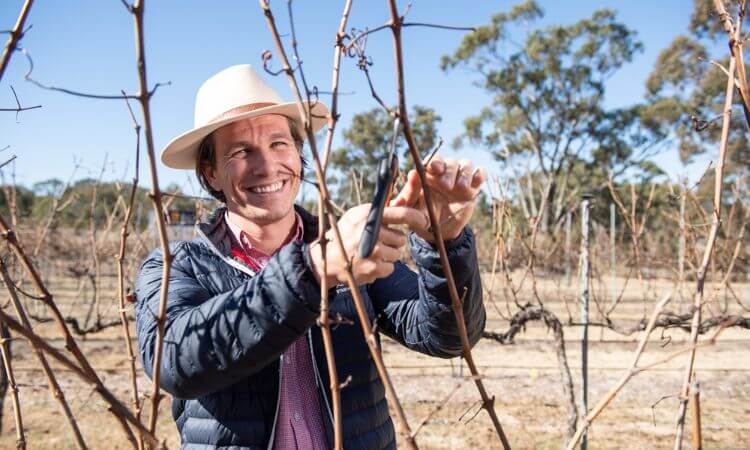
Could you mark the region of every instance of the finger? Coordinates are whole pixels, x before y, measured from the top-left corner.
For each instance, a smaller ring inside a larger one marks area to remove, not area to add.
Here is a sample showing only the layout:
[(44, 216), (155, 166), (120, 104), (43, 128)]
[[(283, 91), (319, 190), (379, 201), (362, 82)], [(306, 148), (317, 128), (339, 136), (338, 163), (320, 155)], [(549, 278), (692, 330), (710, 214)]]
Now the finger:
[(345, 212), (338, 221), (340, 226), (346, 226), (347, 222), (355, 223), (360, 222), (364, 222), (366, 219), (372, 206), (372, 203), (363, 203), (346, 210)]
[(378, 278), (383, 278), (389, 276), (395, 269), (393, 262), (377, 261), (369, 258), (358, 261), (355, 269), (356, 273), (355, 277), (358, 284), (364, 284), (369, 283)]
[(486, 172), (480, 167), (475, 170), (473, 175), (472, 178), (471, 185), (472, 189), (477, 189), (483, 184), (486, 179)]
[(376, 261), (395, 262), (400, 258), (400, 250), (396, 248), (385, 245), (378, 244), (376, 245), (370, 258)]
[(426, 229), (429, 223), (429, 219), (422, 211), (412, 208), (404, 206), (391, 206), (385, 208), (383, 214), (383, 223), (393, 225), (401, 224), (406, 225), (413, 230), (422, 230)]
[(471, 161), (467, 159), (463, 159), (459, 161), (459, 168), (457, 173), (457, 177), (455, 183), (455, 188), (463, 190), (467, 190), (470, 188), (472, 172), (473, 172), (473, 165)]
[(402, 232), (385, 226), (381, 226), (380, 233), (378, 237), (378, 241), (384, 244), (389, 246), (398, 248), (403, 247), (406, 243), (406, 235)]
[(446, 166), (445, 162), (439, 155), (435, 155), (426, 168), (426, 172), (431, 175), (438, 176), (442, 175), (445, 171)]
[(407, 175), (406, 182), (396, 198), (390, 202), (390, 206), (405, 206), (414, 204), (418, 199), (421, 192), (421, 182), (418, 175), (415, 170), (411, 170)]
[(392, 274), (395, 270), (395, 266), (393, 262), (389, 262), (379, 261), (376, 268), (375, 273), (375, 278), (384, 278)]
[(445, 162), (446, 165), (445, 170), (440, 178), (440, 183), (446, 191), (452, 190), (455, 184), (458, 171), (459, 167), (457, 161), (452, 159), (447, 159)]
[(352, 264), (353, 268), (353, 272), (356, 278), (360, 280), (364, 279), (363, 282), (368, 282), (374, 278), (371, 275), (377, 271), (378, 266), (380, 263), (374, 259), (370, 258), (360, 259), (356, 256)]

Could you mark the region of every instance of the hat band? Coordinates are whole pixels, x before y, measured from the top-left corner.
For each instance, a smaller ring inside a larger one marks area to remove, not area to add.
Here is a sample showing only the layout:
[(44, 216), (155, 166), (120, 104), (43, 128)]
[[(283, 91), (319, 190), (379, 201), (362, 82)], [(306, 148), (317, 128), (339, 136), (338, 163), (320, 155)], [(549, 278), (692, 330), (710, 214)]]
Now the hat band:
[(222, 113), (208, 121), (207, 125), (208, 124), (214, 123), (225, 119), (232, 116), (264, 108), (271, 106), (277, 105), (277, 103), (267, 102), (261, 103), (256, 103), (244, 105), (237, 107), (231, 109)]

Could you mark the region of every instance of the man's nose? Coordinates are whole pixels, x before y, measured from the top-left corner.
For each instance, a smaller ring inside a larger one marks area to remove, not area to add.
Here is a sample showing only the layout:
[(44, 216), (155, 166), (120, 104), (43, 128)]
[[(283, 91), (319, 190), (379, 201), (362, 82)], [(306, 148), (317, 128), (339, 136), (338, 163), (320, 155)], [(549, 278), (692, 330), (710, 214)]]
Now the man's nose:
[(253, 156), (249, 160), (251, 173), (255, 176), (261, 177), (270, 176), (273, 172), (275, 165), (274, 161), (270, 152), (266, 150), (261, 150), (259, 151), (253, 152)]

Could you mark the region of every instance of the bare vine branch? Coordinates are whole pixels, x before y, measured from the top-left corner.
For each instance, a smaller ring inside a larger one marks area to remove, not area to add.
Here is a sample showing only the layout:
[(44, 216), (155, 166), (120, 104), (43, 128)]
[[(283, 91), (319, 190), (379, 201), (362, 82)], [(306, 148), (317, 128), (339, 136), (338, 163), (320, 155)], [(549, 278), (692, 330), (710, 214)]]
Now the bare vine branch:
[(110, 407), (112, 411), (117, 417), (121, 417), (129, 423), (138, 429), (142, 436), (152, 445), (159, 446), (159, 442), (132, 414), (101, 382), (97, 377), (93, 376), (43, 339), (6, 314), (1, 308), (0, 311), (0, 320), (6, 323), (10, 329), (21, 335), (30, 341), (34, 347), (37, 347), (71, 371), (85, 382), (94, 386), (94, 389)]
[[(675, 450), (681, 449), (684, 430), (684, 423), (689, 397), (690, 382), (692, 377), (698, 338), (698, 329), (700, 324), (703, 305), (704, 286), (708, 267), (711, 261), (715, 244), (721, 224), (721, 208), (724, 174), (724, 166), (727, 154), (732, 105), (734, 90), (734, 79), (730, 76), (727, 81), (724, 108), (724, 118), (722, 126), (718, 161), (716, 166), (713, 205), (712, 224), (705, 247), (701, 263), (696, 276), (696, 290), (694, 295), (693, 312), (690, 340), (692, 347), (685, 369), (684, 377), (679, 399), (679, 405), (676, 419)], [(745, 0), (741, 1), (741, 11), (733, 30), (732, 37), (736, 43), (741, 39), (741, 26), (744, 16), (744, 10)], [(734, 73), (738, 62), (738, 58), (733, 51), (730, 60), (729, 73)], [(726, 16), (721, 0), (715, 0), (718, 14)]]
[[(52, 295), (47, 289), (46, 286), (39, 273), (26, 254), (21, 246), (13, 229), (10, 228), (4, 218), (0, 214), (0, 233), (4, 238), (11, 248), (29, 277), (31, 281), (43, 302), (52, 314), (53, 318), (64, 338), (65, 344), (65, 348), (72, 353), (80, 365), (83, 371), (94, 381), (101, 384), (101, 381), (80, 349), (75, 340), (72, 336), (64, 318), (56, 304)], [(131, 444), (135, 447), (136, 442), (131, 430), (128, 426), (125, 418), (117, 413), (115, 409), (109, 410), (117, 419)]]
[[(321, 328), (329, 377), (329, 385), (333, 407), (334, 449), (339, 450), (343, 448), (343, 427), (341, 413), (340, 385), (337, 372), (331, 332), (331, 323), (329, 315), (329, 301), (327, 281), (326, 277), (322, 277), (320, 285), (321, 299), (321, 309), (318, 321)], [(325, 172), (332, 145), (334, 133), (339, 116), (338, 111), (338, 98), (341, 60), (344, 53), (342, 40), (351, 9), (352, 1), (346, 0), (335, 39), (331, 94), (332, 93), (331, 108), (322, 158), (319, 165), (322, 169), (322, 178), (325, 179)], [(326, 201), (322, 188), (319, 192), (318, 205), (318, 239), (321, 250), (323, 274), (327, 272), (327, 261), (326, 254), (328, 242), (326, 236)]]
[[(268, 2), (264, 0), (259, 0), (260, 7), (264, 14), (285, 73), (299, 110), (310, 147), (320, 194), (320, 198), (326, 209), (326, 214), (340, 252), (348, 258), (332, 207), (329, 201), (329, 195), (325, 179), (325, 173), (318, 153), (312, 128), (311, 117), (312, 110), (311, 106), (303, 101), (302, 94), (291, 67)], [(362, 297), (357, 287), (350, 265), (345, 272), (347, 283), (351, 290), (354, 303), (366, 340), (380, 377), (383, 383), (391, 406), (396, 411), (396, 421), (402, 434), (406, 437), (409, 448), (417, 448), (413, 438), (400, 402), (398, 398), (386, 368), (374, 334), (369, 321)]]
[[(140, 422), (142, 409), (140, 402), (137, 382), (136, 359), (132, 343), (126, 308), (127, 301), (126, 296), (123, 264), (125, 259), (126, 246), (134, 203), (139, 181), (140, 147), (140, 136), (141, 128), (127, 99), (126, 105), (133, 123), (136, 138), (135, 161), (135, 169), (125, 215), (120, 232), (120, 244), (118, 253), (116, 257), (118, 286), (119, 316), (122, 327), (123, 339), (126, 347), (130, 376), (133, 410), (135, 416)], [(142, 448), (142, 440), (138, 440), (138, 447)]]
[(15, 90), (12, 85), (10, 87), (14, 96), (15, 101), (17, 106), (14, 108), (0, 108), (0, 112), (16, 112), (16, 120), (18, 120), (18, 115), (20, 112), (35, 109), (43, 107), (39, 105), (28, 107), (24, 107), (22, 106)]
[(388, 0), (388, 5), (390, 10), (396, 67), (396, 72), (398, 95), (398, 116), (402, 122), (405, 137), (423, 188), (424, 197), (433, 231), (433, 237), (439, 253), (442, 267), (445, 274), (463, 350), (463, 356), (474, 378), (475, 384), (482, 399), (482, 406), (488, 413), (504, 449), (509, 450), (510, 446), (494, 409), (494, 397), (489, 396), (480, 377), (472, 355), (465, 322), (462, 305), (458, 294), (442, 236), (441, 225), (438, 220), (426, 178), (426, 172), (421, 160), (421, 156), (414, 137), (408, 115), (405, 96), (404, 68), (401, 39), (401, 21), (395, 0)]
[(136, 0), (131, 9), (135, 26), (136, 62), (139, 84), (139, 92), (136, 98), (140, 104), (143, 121), (143, 127), (152, 185), (150, 196), (153, 204), (163, 259), (163, 266), (159, 306), (155, 319), (157, 326), (157, 334), (154, 351), (152, 374), (151, 405), (148, 429), (151, 434), (155, 433), (158, 415), (158, 407), (162, 397), (159, 384), (166, 323), (166, 312), (172, 256), (170, 252), (162, 205), (161, 192), (159, 187), (149, 101), (152, 94), (148, 90), (144, 42), (144, 30), (143, 23), (145, 0)]
[(567, 449), (572, 450), (578, 443), (580, 439), (590, 425), (612, 401), (619, 392), (625, 385), (636, 373), (637, 365), (648, 341), (657, 319), (663, 308), (671, 300), (671, 293), (657, 303), (635, 353), (631, 367), (618, 382), (596, 405), (586, 416), (582, 425), (578, 429), (572, 439), (568, 442)]
[[(121, 94), (93, 94), (44, 84), (36, 80), (31, 77), (34, 67), (33, 61), (28, 51), (23, 48), (22, 52), (26, 57), (30, 67), (24, 77), (25, 80), (42, 89), (66, 94), (78, 97), (102, 100), (135, 100), (140, 101), (142, 96), (141, 93), (135, 94), (127, 94), (121, 91)], [(171, 80), (163, 83), (156, 83), (151, 90), (145, 90), (145, 97), (149, 99), (155, 94), (159, 87), (171, 85)]]
[(5, 44), (3, 52), (0, 58), (0, 80), (1, 80), (7, 67), (13, 53), (16, 49), (19, 42), (25, 33), (23, 29), (34, 0), (25, 0), (13, 29), (9, 33), (9, 37)]
[(7, 332), (7, 328), (3, 328), (0, 337), (0, 351), (2, 354), (3, 367), (9, 390), (12, 401), (14, 416), (14, 420), (16, 432), (16, 448), (20, 450), (25, 450), (26, 446), (26, 440), (23, 425), (23, 421), (20, 402), (18, 394), (19, 392), (12, 366), (10, 340), (9, 335), (5, 336)]
[[(71, 429), (75, 443), (79, 449), (86, 449), (87, 447), (77, 422), (71, 411), (70, 407), (57, 379), (48, 362), (44, 354), (39, 347), (33, 345), (31, 340), (33, 350), (41, 366), (46, 378), (50, 393), (54, 399), (56, 399)], [(25, 328), (30, 331), (32, 330), (31, 324), (15, 290), (5, 262), (0, 257), (0, 274), (14, 308), (17, 316)]]

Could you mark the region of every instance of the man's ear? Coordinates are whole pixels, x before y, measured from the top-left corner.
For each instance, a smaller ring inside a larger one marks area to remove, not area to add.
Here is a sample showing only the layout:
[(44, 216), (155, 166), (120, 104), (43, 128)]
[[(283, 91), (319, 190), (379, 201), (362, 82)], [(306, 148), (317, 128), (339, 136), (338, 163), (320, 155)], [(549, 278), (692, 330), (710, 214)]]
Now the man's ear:
[(202, 173), (209, 184), (215, 191), (222, 192), (221, 186), (219, 182), (218, 182), (216, 170), (214, 165), (206, 164), (201, 168)]

